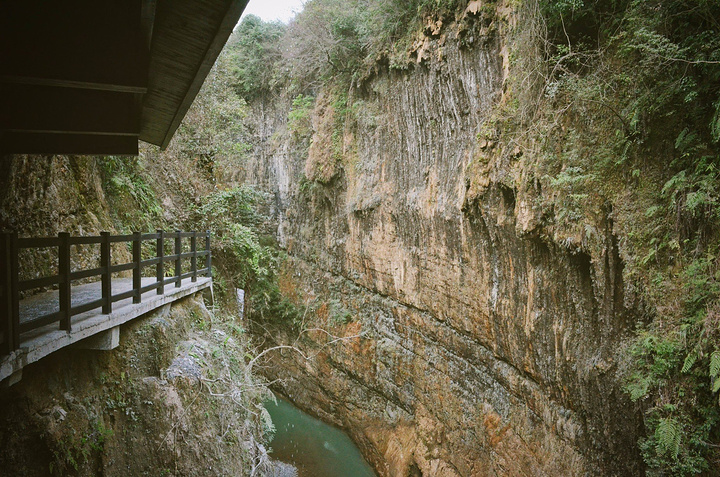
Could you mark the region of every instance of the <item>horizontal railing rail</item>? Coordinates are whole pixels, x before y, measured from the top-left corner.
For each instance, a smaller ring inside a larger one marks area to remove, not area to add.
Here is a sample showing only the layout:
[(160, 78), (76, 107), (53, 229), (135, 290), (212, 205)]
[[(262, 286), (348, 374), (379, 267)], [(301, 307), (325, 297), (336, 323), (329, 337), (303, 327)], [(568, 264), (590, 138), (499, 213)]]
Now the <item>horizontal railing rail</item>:
[[(210, 232), (167, 232), (159, 230), (155, 233), (134, 233), (130, 235), (112, 235), (108, 232), (102, 232), (100, 236), (72, 237), (67, 233), (60, 233), (57, 237), (19, 238), (17, 233), (0, 233), (0, 321), (0, 354), (7, 354), (19, 348), (21, 334), (59, 322), (59, 329), (70, 332), (72, 327), (72, 317), (101, 307), (104, 315), (112, 313), (113, 303), (131, 298), (135, 304), (141, 303), (143, 293), (155, 290), (158, 295), (164, 294), (166, 285), (182, 286), (182, 281), (189, 278), (194, 283), (199, 276), (212, 277), (211, 265)], [(20, 280), (20, 250), (57, 248), (57, 275)], [(20, 293), (53, 286), (58, 286), (58, 311), (20, 321)], [(71, 270), (71, 245), (100, 245), (99, 267), (83, 270)], [(72, 306), (72, 281), (100, 277), (101, 287), (101, 298)], [(112, 293), (112, 273), (132, 271), (132, 289), (116, 294)], [(133, 261), (114, 265), (112, 263), (112, 244), (131, 243)], [(155, 241), (155, 257), (143, 259), (142, 248), (143, 242)], [(155, 266), (154, 283), (143, 285), (143, 269)], [(169, 241), (173, 246), (173, 254), (165, 255), (165, 246)], [(189, 239), (189, 252), (183, 252), (183, 239)], [(198, 251), (198, 239), (204, 239), (204, 248)], [(183, 274), (183, 261), (189, 261), (189, 269)], [(166, 271), (171, 271), (171, 275), (166, 277)]]

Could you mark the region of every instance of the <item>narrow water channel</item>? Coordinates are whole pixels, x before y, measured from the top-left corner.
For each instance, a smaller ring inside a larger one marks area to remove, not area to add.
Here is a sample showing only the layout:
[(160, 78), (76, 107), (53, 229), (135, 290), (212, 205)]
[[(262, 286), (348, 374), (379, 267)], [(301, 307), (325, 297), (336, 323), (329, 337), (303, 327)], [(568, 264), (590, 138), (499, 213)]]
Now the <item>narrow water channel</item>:
[(298, 470), (298, 477), (374, 477), (375, 473), (364, 459), (355, 445), (345, 433), (303, 412), (285, 400), (277, 399), (277, 404), (270, 401), (265, 404), (276, 429), (275, 435), (270, 445), (272, 449), (271, 455), (274, 459), (294, 465)]

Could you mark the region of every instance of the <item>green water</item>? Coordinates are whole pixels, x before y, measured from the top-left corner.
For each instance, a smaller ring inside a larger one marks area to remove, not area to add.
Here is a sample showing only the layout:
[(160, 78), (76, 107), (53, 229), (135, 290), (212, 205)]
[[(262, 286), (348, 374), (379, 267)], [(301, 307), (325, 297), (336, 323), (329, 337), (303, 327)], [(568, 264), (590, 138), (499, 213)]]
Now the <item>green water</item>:
[(294, 465), (299, 470), (299, 477), (374, 477), (375, 474), (348, 436), (341, 431), (318, 420), (301, 411), (285, 400), (278, 399), (276, 404), (268, 401), (265, 406), (271, 416), (276, 429), (275, 435), (270, 445), (272, 449), (271, 455), (274, 459)]

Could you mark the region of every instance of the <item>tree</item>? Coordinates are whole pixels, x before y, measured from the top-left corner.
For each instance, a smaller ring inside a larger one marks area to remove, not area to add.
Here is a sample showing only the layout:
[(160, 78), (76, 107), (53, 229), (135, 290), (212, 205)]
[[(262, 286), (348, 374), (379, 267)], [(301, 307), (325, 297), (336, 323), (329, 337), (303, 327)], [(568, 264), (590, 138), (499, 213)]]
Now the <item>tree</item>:
[(231, 37), (227, 48), (232, 66), (232, 83), (238, 94), (248, 102), (258, 99), (261, 99), (271, 91), (276, 79), (277, 64), (282, 57), (280, 49), (280, 41), (287, 28), (282, 22), (265, 22), (257, 16), (250, 15), (245, 17)]

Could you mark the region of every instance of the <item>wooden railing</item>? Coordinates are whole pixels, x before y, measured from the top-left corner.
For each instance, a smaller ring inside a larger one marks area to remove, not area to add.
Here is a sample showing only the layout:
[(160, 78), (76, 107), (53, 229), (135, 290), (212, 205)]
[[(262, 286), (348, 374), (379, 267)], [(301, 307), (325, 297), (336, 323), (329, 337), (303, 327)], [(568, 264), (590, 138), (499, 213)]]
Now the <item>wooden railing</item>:
[[(73, 237), (66, 233), (60, 233), (57, 237), (35, 238), (18, 238), (17, 233), (0, 234), (0, 354), (6, 354), (20, 346), (20, 334), (57, 322), (61, 330), (71, 331), (73, 316), (101, 307), (103, 314), (111, 314), (113, 303), (125, 299), (132, 298), (134, 303), (141, 303), (143, 293), (154, 290), (160, 295), (164, 294), (164, 286), (172, 284), (180, 288), (183, 279), (190, 278), (194, 283), (198, 276), (211, 276), (210, 232), (184, 232), (178, 231), (170, 233), (159, 230), (155, 233), (143, 234), (136, 232), (130, 235), (112, 235), (103, 231), (100, 236)], [(57, 248), (58, 275), (20, 281), (20, 269), (19, 258), (21, 249)], [(20, 322), (20, 292), (55, 286), (59, 289), (59, 311)], [(100, 244), (100, 266), (92, 269), (73, 271), (71, 265), (71, 246)], [(72, 282), (97, 276), (101, 278), (101, 299), (72, 306)], [(111, 245), (117, 243), (131, 243), (133, 260), (127, 263), (112, 265)], [(132, 289), (118, 294), (112, 294), (112, 273), (133, 271)], [(142, 260), (142, 244), (146, 241), (155, 241), (155, 257)], [(143, 268), (155, 266), (155, 280), (152, 284), (142, 285)], [(166, 240), (174, 240), (174, 254), (165, 255)], [(190, 239), (190, 251), (183, 254), (182, 239)], [(174, 268), (172, 275), (166, 277), (165, 266), (169, 262)], [(190, 259), (189, 271), (182, 273), (182, 261)], [(197, 250), (197, 238), (204, 239), (204, 249)], [(198, 258), (203, 259), (202, 268), (198, 269)]]

